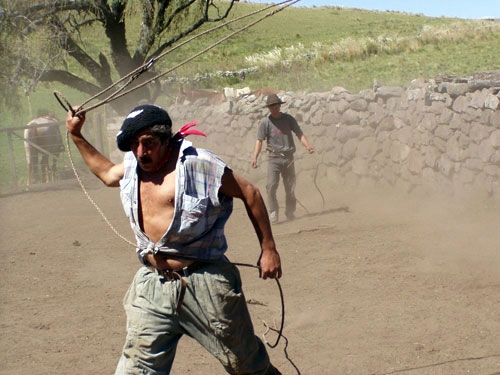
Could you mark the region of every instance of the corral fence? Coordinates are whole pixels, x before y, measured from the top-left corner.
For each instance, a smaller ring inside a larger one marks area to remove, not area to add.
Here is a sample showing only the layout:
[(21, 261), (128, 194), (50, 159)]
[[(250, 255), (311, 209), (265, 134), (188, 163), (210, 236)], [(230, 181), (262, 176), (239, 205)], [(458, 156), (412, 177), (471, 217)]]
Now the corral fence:
[[(20, 192), (26, 190), (34, 189), (43, 185), (52, 184), (58, 184), (65, 181), (74, 180), (75, 178), (73, 169), (68, 151), (68, 143), (73, 161), (78, 170), (85, 175), (89, 173), (86, 168), (81, 168), (85, 165), (82, 159), (71, 140), (67, 143), (65, 121), (59, 121), (49, 125), (45, 124), (37, 125), (31, 125), (30, 128), (48, 126), (57, 126), (63, 138), (64, 150), (57, 157), (55, 180), (45, 183), (40, 166), (34, 172), (30, 186), (27, 185), (28, 175), (28, 163), (25, 148), (25, 142), (24, 133), (28, 126), (11, 126), (0, 128), (0, 152), (3, 156), (0, 160), (0, 194), (6, 194)], [(84, 135), (89, 141), (106, 155), (108, 154), (108, 143), (106, 140), (107, 135), (105, 129), (98, 125), (103, 123), (102, 115), (98, 113), (87, 120), (84, 130)], [(35, 145), (34, 146), (40, 154), (46, 154), (51, 158), (54, 156), (49, 152)]]

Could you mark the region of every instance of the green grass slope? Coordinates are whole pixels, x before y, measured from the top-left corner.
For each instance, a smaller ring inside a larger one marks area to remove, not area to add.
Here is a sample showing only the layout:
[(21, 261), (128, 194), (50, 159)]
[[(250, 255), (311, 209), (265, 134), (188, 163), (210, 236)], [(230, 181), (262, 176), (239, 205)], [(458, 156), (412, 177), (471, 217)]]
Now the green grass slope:
[[(273, 87), (288, 91), (326, 91), (335, 86), (342, 86), (353, 92), (372, 87), (374, 78), (388, 85), (407, 85), (413, 78), (431, 78), (443, 74), (466, 76), (473, 72), (500, 69), (498, 54), (500, 42), (500, 20), (465, 20), (445, 18), (433, 18), (406, 13), (369, 11), (331, 6), (314, 8), (290, 7), (246, 30), (164, 77), (191, 78), (219, 71), (234, 71), (257, 67), (257, 72), (249, 73), (244, 79), (232, 78), (211, 78), (199, 80), (194, 86), (219, 90), (227, 86), (239, 88), (248, 86), (252, 88)], [(53, 90), (61, 90), (75, 105), (88, 97), (64, 86), (45, 84), (38, 87), (36, 91), (19, 104), (20, 113), (14, 114), (2, 108), (4, 120), (1, 127), (14, 126), (18, 123), (24, 124), (41, 109), (52, 109), (62, 116), (61, 109), (52, 94)], [(155, 67), (157, 72), (163, 72), (245, 24), (240, 22), (229, 26), (191, 42), (159, 60)], [(94, 28), (81, 38), (95, 58), (100, 50), (105, 53), (109, 48), (104, 37)], [(249, 13), (265, 5), (241, 2), (236, 5), (233, 17)], [(140, 26), (137, 18), (128, 21), (127, 32), (133, 37)], [(66, 61), (72, 73), (85, 76), (85, 72), (73, 63)], [(171, 85), (171, 93), (175, 94), (175, 85)]]

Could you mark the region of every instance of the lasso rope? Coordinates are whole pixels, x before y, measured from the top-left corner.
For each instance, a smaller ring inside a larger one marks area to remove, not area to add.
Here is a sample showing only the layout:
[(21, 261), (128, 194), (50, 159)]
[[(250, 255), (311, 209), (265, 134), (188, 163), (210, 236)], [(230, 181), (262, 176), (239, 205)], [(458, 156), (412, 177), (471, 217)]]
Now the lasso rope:
[(133, 246), (133, 247), (137, 247), (136, 244), (129, 240), (127, 238), (120, 234), (118, 230), (111, 223), (95, 201), (93, 200), (80, 177), (73, 160), (72, 155), (70, 148), (69, 137), (69, 133), (67, 130), (66, 135), (66, 144), (68, 152), (68, 158), (74, 174), (83, 192), (87, 198), (94, 207), (112, 231), (120, 238), (127, 243)]
[[(277, 329), (274, 331), (278, 332), (278, 338), (274, 344), (270, 344), (267, 340), (265, 336), (269, 330), (269, 327), (265, 321), (264, 323), (265, 327), (267, 328), (263, 335), (263, 339), (270, 348), (274, 348), (279, 344), (280, 339), (283, 335), (283, 331), (285, 318), (285, 308), (283, 291), (280, 283), (278, 278), (275, 278), (279, 290), (281, 302), (281, 322), (279, 330)], [(239, 266), (255, 268), (260, 270), (260, 267), (255, 265), (244, 263), (238, 263), (232, 262), (233, 265)]]
[[(63, 108), (67, 111), (71, 111), (74, 116), (82, 112), (87, 112), (108, 103), (134, 91), (152, 82), (177, 69), (210, 50), (239, 33), (272, 16), (286, 8), (296, 3), (301, 0), (286, 0), (277, 4), (273, 4), (258, 10), (226, 22), (194, 36), (174, 47), (155, 57), (103, 90), (86, 100), (75, 110), (61, 92), (54, 91), (54, 95)], [(207, 34), (227, 25), (277, 6), (281, 6), (280, 7), (249, 23), (237, 30), (220, 39), (204, 49), (194, 54), (173, 67), (153, 77), (134, 87), (124, 91), (130, 84), (142, 74), (150, 69), (156, 61), (180, 47), (201, 36)], [(93, 105), (83, 108), (86, 104), (114, 88), (126, 80), (129, 80), (121, 87), (104, 99)]]

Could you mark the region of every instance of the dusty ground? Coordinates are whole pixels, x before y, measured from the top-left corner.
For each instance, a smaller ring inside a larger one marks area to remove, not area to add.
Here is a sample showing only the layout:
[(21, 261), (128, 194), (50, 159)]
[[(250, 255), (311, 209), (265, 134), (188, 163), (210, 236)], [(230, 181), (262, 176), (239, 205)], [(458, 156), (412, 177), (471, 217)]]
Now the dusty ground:
[[(299, 198), (307, 209), (299, 208), (297, 220), (274, 225), (274, 232), (282, 256), (284, 272), (282, 283), (285, 301), (285, 338), (270, 354), (274, 363), (287, 375), (354, 374), (358, 375), (413, 374), (500, 374), (500, 204), (482, 199), (415, 199), (394, 194), (331, 190), (324, 193), (327, 198), (325, 207), (316, 199), (301, 192)], [(110, 229), (75, 183), (0, 197), (1, 252), (0, 375), (112, 374), (125, 338), (125, 319), (121, 300), (139, 264), (133, 249)], [(265, 333), (264, 321), (272, 326), (279, 325), (281, 311), (277, 284), (273, 281), (261, 281), (253, 269), (241, 268), (242, 275), (257, 334)], [(227, 230), (230, 244), (229, 257), (236, 262), (254, 263), (258, 255), (257, 240), (239, 202)], [(172, 374), (223, 374), (222, 368), (193, 340), (183, 338)], [(130, 239), (131, 234), (119, 203), (117, 190), (91, 185), (90, 194), (119, 233)], [(266, 336), (270, 342), (276, 341), (271, 332)]]

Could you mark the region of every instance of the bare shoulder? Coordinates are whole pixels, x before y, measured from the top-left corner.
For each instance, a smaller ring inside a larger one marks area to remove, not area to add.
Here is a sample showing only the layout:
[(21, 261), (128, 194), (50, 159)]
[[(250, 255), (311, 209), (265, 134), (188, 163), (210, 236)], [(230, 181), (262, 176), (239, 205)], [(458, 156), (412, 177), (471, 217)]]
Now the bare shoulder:
[(252, 192), (256, 190), (256, 187), (252, 184), (243, 176), (227, 168), (222, 177), (222, 183), (220, 191), (226, 195), (235, 198), (243, 198), (248, 192)]

